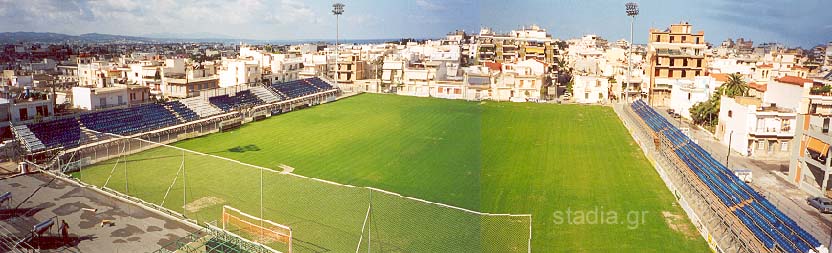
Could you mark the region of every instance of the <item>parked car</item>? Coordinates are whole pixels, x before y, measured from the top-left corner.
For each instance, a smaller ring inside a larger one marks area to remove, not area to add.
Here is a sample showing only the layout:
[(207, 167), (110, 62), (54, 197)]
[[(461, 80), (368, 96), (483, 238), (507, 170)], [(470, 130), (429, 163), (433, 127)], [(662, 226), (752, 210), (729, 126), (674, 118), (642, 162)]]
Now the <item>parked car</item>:
[(678, 113), (674, 113), (676, 112), (672, 113), (672, 117), (675, 118), (679, 118), (682, 116)]
[(829, 198), (821, 197), (811, 197), (807, 199), (808, 204), (823, 213), (832, 213), (832, 202)]
[(670, 108), (666, 110), (668, 114), (673, 115), (675, 112), (675, 110), (671, 108)]
[(751, 183), (752, 181), (752, 171), (747, 169), (741, 168), (737, 168), (733, 170), (733, 173), (741, 180), (747, 183)]

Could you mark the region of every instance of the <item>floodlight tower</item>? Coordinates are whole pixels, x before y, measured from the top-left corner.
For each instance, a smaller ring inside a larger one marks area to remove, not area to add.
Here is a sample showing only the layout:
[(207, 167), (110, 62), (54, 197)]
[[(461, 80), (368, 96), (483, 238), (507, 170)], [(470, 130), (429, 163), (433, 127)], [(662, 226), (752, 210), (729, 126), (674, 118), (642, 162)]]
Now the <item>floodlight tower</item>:
[(344, 13), (344, 9), (345, 5), (341, 3), (337, 2), (332, 5), (333, 9), (332, 12), (336, 17), (336, 36), (335, 51), (336, 55), (335, 64), (336, 68), (334, 76), (335, 78), (334, 77), (337, 86), (338, 83), (338, 77), (339, 63), (338, 65), (339, 57), (339, 48), (338, 50), (339, 44), (339, 17)]
[(628, 56), (627, 62), (628, 66), (625, 83), (625, 103), (627, 103), (629, 99), (629, 93), (631, 74), (632, 73), (631, 66), (632, 53), (634, 45), (633, 36), (633, 29), (635, 17), (639, 14), (638, 4), (634, 2), (629, 2), (625, 4), (626, 14), (630, 17), (632, 17), (631, 21), (630, 32), (631, 38), (627, 56)]

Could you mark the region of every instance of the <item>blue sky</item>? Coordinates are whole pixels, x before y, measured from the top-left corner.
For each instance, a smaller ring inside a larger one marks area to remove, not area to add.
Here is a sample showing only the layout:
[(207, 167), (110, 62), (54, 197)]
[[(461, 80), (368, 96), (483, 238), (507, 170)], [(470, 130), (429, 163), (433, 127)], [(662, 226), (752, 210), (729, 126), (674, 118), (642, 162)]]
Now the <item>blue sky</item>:
[[(224, 35), (238, 38), (288, 40), (295, 39), (330, 39), (334, 36), (335, 18), (330, 14), (332, 0), (22, 0), (0, 0), (0, 31), (30, 31), (78, 34), (95, 32), (126, 35), (167, 34), (197, 34)], [(346, 12), (341, 18), (341, 33), (344, 38), (359, 39), (414, 37), (439, 37), (457, 28), (476, 33), (480, 26), (488, 26), (500, 31), (509, 31), (528, 24), (538, 24), (558, 38), (570, 38), (593, 32), (611, 40), (629, 37), (629, 21), (623, 10), (625, 1), (613, 0), (522, 0), (515, 1), (489, 0), (344, 0)], [(636, 21), (636, 43), (644, 43), (649, 27), (664, 28), (674, 22), (687, 21), (694, 25), (694, 30), (704, 30), (708, 41), (718, 43), (727, 38), (746, 37), (756, 42), (773, 41), (807, 47), (832, 41), (832, 0), (643, 0), (639, 1), (641, 12)]]

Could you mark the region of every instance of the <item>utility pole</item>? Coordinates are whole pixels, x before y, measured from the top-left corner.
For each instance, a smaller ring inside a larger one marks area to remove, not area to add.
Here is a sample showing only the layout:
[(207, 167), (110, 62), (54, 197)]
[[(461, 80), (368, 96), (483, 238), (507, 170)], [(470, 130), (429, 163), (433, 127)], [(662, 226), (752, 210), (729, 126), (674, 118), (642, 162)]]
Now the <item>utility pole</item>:
[(633, 52), (634, 43), (633, 38), (634, 40), (633, 32), (634, 34), (634, 22), (635, 18), (639, 13), (638, 4), (634, 2), (629, 2), (625, 4), (625, 6), (627, 15), (631, 17), (630, 35), (630, 44), (628, 49), (627, 60), (628, 67), (625, 77), (624, 100), (626, 104), (629, 100), (629, 93), (631, 72), (632, 72), (631, 68), (632, 50)]

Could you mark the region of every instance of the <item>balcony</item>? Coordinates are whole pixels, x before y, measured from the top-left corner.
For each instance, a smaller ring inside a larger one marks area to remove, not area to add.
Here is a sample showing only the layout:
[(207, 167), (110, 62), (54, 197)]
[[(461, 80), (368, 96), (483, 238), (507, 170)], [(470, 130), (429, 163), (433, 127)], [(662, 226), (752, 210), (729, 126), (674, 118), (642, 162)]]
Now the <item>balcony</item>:
[(775, 128), (759, 128), (753, 127), (749, 128), (748, 132), (750, 136), (765, 137), (793, 137), (795, 132), (792, 132), (790, 127), (786, 126), (787, 127)]

